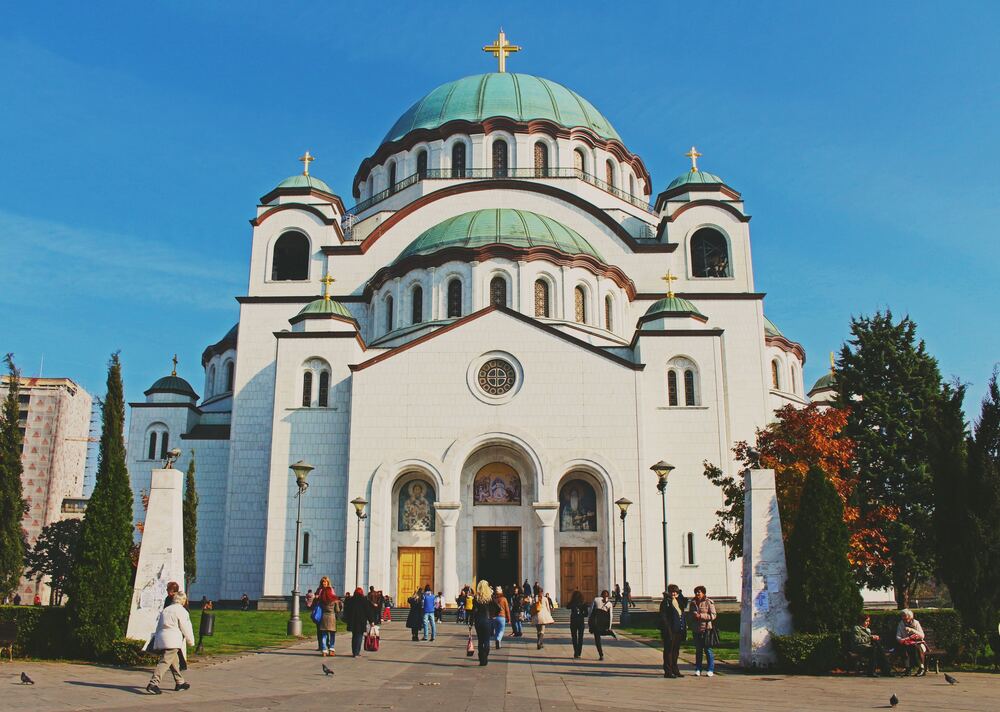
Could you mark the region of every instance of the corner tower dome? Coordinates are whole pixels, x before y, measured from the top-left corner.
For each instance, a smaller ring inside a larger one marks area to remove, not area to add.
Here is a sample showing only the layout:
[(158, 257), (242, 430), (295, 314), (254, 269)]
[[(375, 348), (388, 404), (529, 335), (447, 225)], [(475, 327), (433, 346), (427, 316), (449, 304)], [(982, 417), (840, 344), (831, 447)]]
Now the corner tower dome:
[(607, 119), (587, 100), (561, 84), (528, 74), (499, 72), (470, 76), (441, 85), (416, 102), (396, 121), (383, 140), (383, 144), (398, 140), (417, 129), (433, 130), (451, 121), (460, 120), (476, 123), (492, 117), (504, 117), (523, 122), (546, 120), (567, 128), (584, 128), (603, 139), (621, 142), (620, 136)]

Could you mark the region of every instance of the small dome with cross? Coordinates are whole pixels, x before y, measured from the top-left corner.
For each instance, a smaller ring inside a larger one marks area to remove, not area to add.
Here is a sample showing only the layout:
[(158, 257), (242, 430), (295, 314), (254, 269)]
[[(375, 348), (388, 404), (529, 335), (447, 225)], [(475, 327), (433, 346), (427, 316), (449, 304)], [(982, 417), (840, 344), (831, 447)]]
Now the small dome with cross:
[(311, 189), (334, 195), (334, 193), (327, 183), (317, 177), (310, 175), (309, 164), (316, 159), (307, 150), (304, 155), (298, 159), (304, 164), (303, 172), (289, 177), (280, 182), (275, 189)]

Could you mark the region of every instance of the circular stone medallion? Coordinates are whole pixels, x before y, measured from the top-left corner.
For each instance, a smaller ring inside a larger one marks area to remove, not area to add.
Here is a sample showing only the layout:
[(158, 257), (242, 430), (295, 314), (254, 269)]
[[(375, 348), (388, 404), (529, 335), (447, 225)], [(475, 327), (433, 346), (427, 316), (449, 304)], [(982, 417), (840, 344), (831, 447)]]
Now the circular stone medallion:
[(494, 358), (485, 362), (479, 369), (477, 381), (480, 388), (487, 394), (493, 396), (502, 396), (511, 391), (517, 381), (517, 375), (513, 366), (504, 359)]

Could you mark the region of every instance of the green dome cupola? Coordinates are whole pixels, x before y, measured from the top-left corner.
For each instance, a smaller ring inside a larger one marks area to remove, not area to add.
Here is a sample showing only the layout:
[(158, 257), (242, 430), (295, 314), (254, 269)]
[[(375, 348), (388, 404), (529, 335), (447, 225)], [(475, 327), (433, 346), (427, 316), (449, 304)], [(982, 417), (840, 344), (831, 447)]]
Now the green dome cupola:
[(294, 324), (306, 319), (321, 319), (325, 317), (339, 318), (354, 321), (354, 317), (344, 305), (330, 296), (329, 289), (330, 285), (336, 280), (328, 273), (321, 281), (324, 285), (324, 292), (322, 297), (309, 303), (298, 312), (299, 313), (289, 321)]
[(586, 255), (603, 263), (603, 258), (591, 244), (576, 231), (553, 219), (530, 211), (504, 208), (494, 208), (467, 212), (447, 219), (423, 232), (400, 255), (399, 260), (416, 255), (426, 255), (450, 248), (466, 248), (473, 249), (494, 244), (503, 244), (519, 248), (545, 247), (570, 255)]
[(650, 317), (655, 315), (675, 313), (705, 317), (691, 301), (677, 296), (671, 292), (665, 297), (652, 304), (647, 310), (645, 315)]
[(302, 173), (288, 177), (282, 181), (276, 186), (275, 190), (286, 189), (312, 189), (334, 195), (332, 190), (326, 182), (309, 174), (309, 164), (316, 159), (307, 150), (304, 155), (298, 159), (304, 166)]

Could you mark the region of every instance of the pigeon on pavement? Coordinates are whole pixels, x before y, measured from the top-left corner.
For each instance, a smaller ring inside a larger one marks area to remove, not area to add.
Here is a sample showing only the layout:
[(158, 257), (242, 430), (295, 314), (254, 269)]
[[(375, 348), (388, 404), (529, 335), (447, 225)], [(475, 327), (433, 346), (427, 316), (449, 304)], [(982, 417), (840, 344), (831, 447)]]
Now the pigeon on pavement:
[(322, 669), (325, 675), (327, 676), (334, 675), (334, 671), (329, 668), (324, 664), (322, 664)]
[(895, 708), (899, 702), (899, 701), (898, 697), (894, 694), (893, 693), (889, 700), (890, 706), (893, 708)]
[(21, 684), (34, 685), (35, 683), (25, 672), (21, 672), (20, 676)]
[(944, 678), (948, 683), (950, 685), (958, 684), (958, 680), (954, 677), (946, 673), (945, 672), (944, 677)]

